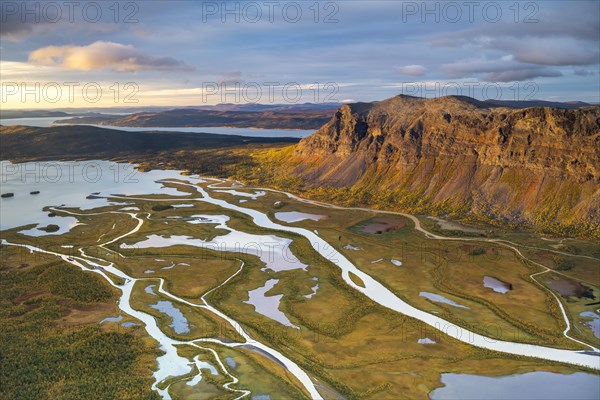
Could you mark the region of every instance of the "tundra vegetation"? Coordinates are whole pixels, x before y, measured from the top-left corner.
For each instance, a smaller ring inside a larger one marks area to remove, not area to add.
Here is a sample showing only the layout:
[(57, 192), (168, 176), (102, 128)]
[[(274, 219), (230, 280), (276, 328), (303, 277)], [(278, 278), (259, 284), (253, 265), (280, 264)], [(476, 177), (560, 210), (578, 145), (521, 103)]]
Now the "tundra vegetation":
[[(286, 355), (319, 382), (328, 398), (372, 399), (427, 398), (429, 392), (440, 385), (440, 374), (450, 372), (497, 376), (537, 370), (567, 373), (593, 370), (480, 349), (458, 341), (418, 321), (382, 307), (347, 285), (334, 261), (316, 253), (307, 239), (294, 234), (260, 228), (247, 215), (195, 200), (194, 190), (174, 182), (164, 184), (189, 193), (172, 202), (164, 202), (168, 197), (156, 195), (153, 200), (126, 199), (144, 222), (139, 231), (104, 247), (97, 246), (101, 235), (104, 242), (130, 231), (137, 222), (125, 213), (103, 214), (98, 212), (117, 211), (120, 206), (108, 206), (90, 211), (53, 209), (58, 216), (74, 211), (85, 214), (77, 218), (84, 223), (61, 235), (45, 235), (42, 240), (18, 233), (19, 228), (2, 231), (2, 239), (75, 255), (80, 250), (111, 263), (138, 281), (133, 288), (131, 306), (154, 316), (163, 332), (175, 339), (213, 338), (240, 341), (240, 334), (215, 313), (171, 299), (156, 290), (164, 279), (163, 289), (196, 305), (207, 292), (206, 301), (240, 323), (253, 337)], [(581, 240), (545, 240), (530, 233), (520, 233), (494, 227), (494, 243), (486, 236), (433, 240), (416, 231), (413, 221), (399, 215), (324, 207), (301, 202), (272, 191), (242, 205), (264, 212), (274, 220), (273, 212), (297, 211), (328, 216), (320, 221), (306, 220), (291, 224), (315, 231), (342, 254), (409, 304), (476, 332), (494, 338), (571, 349), (584, 349), (561, 334), (566, 325), (553, 292), (566, 308), (572, 327), (569, 335), (598, 347), (600, 342), (583, 324), (578, 313), (590, 309), (591, 298), (561, 294), (550, 283), (555, 279), (568, 279), (585, 287), (597, 298), (597, 261), (598, 243)], [(117, 315), (116, 291), (91, 272), (82, 272), (50, 256), (36, 257), (35, 261), (24, 260), (32, 254), (3, 245), (2, 282), (2, 356), (12, 365), (28, 365), (24, 368), (2, 369), (2, 386), (7, 398), (50, 397), (81, 398), (101, 386), (111, 398), (151, 398), (151, 375), (159, 350), (140, 325), (123, 328), (120, 323), (135, 320), (124, 314), (124, 321), (97, 323), (105, 317)], [(135, 245), (151, 235), (182, 235), (209, 241), (229, 233), (213, 224), (190, 224), (197, 214), (228, 215), (227, 227), (252, 234), (272, 235), (293, 240), (289, 249), (306, 268), (275, 271), (266, 268), (261, 259), (246, 251), (229, 252), (187, 245), (140, 248)], [(247, 347), (232, 348), (204, 341), (201, 346), (214, 350), (222, 361), (231, 357), (235, 366), (223, 365), (241, 381), (231, 387), (251, 390), (255, 395), (268, 394), (273, 398), (305, 398), (305, 393), (294, 377), (275, 361)], [(217, 376), (205, 370), (198, 386), (187, 385), (193, 374), (164, 383), (174, 398), (190, 398), (201, 391), (208, 398), (235, 398), (224, 386), (230, 381), (211, 352), (182, 344), (178, 353), (191, 359), (197, 355), (218, 368)], [(247, 302), (249, 293), (273, 278), (279, 281), (265, 296), (282, 295), (279, 308), (298, 329), (281, 324), (258, 312)], [(170, 327), (171, 319), (149, 306), (160, 300), (172, 301), (189, 323), (189, 332), (179, 334)], [(392, 229), (370, 234), (362, 229), (379, 216), (401, 221)], [(513, 286), (508, 293), (497, 293), (483, 285), (483, 276), (493, 276)], [(437, 293), (465, 307), (434, 302), (419, 295), (423, 292)], [(211, 190), (211, 196), (234, 203), (243, 198)], [(437, 344), (424, 346), (417, 341), (429, 336)], [(195, 204), (184, 208), (164, 207), (178, 202)], [(67, 356), (75, 360), (75, 364), (59, 365)], [(356, 275), (350, 278), (359, 286), (365, 285)], [(425, 229), (436, 222), (422, 218)], [(391, 259), (403, 261), (401, 267), (392, 263)], [(154, 284), (154, 295), (145, 289)], [(348, 243), (362, 250), (346, 249)], [(27, 385), (15, 385), (24, 380), (27, 373)], [(478, 226), (486, 232), (493, 228)]]

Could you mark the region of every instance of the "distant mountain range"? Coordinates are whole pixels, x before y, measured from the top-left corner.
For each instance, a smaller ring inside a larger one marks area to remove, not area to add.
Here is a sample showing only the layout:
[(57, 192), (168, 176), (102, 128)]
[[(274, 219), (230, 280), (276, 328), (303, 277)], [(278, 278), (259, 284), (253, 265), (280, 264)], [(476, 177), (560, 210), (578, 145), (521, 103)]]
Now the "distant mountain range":
[(326, 108), (322, 109), (275, 109), (248, 111), (227, 111), (188, 109), (177, 109), (159, 112), (145, 112), (122, 116), (106, 115), (99, 115), (78, 117), (57, 121), (62, 124), (83, 124), (106, 125), (124, 127), (220, 127), (224, 126), (242, 128), (277, 129), (317, 129), (330, 119), (331, 115), (335, 112), (335, 108)]
[[(83, 108), (70, 108), (58, 110), (0, 110), (0, 118), (5, 118), (68, 117), (85, 117), (85, 120), (65, 120), (61, 122), (70, 124), (77, 123), (104, 124), (108, 125), (111, 120), (116, 120), (110, 125), (121, 126), (150, 126), (148, 125), (126, 125), (134, 122), (134, 118), (126, 122), (124, 115), (142, 114), (146, 116), (139, 121), (150, 121), (150, 116), (155, 115), (156, 123), (159, 123), (161, 117), (167, 118), (169, 114), (181, 114), (184, 110), (188, 112), (199, 111), (230, 112), (258, 112), (289, 113), (313, 111), (334, 112), (343, 104), (339, 103), (314, 103), (292, 104), (266, 104), (248, 103), (244, 104), (223, 103), (215, 105), (205, 106), (168, 107), (161, 106), (139, 107)], [(517, 108), (534, 107), (549, 107), (571, 109), (590, 106), (591, 104), (580, 101), (562, 102), (557, 102), (541, 100), (513, 101), (507, 100), (484, 100), (488, 106)], [(191, 117), (194, 123), (198, 123), (201, 114)], [(181, 121), (179, 126), (188, 126), (189, 121)], [(307, 129), (313, 129), (315, 124), (311, 124)], [(207, 125), (194, 125), (198, 126), (209, 126)], [(166, 125), (154, 125), (158, 126), (168, 126)], [(235, 120), (235, 115), (231, 116)], [(253, 126), (243, 126), (247, 128)], [(125, 125), (117, 125), (121, 123)]]
[[(78, 108), (59, 110), (0, 110), (0, 118), (6, 119), (19, 118), (52, 117), (80, 117), (86, 119), (72, 120), (63, 120), (62, 123), (100, 124), (120, 126), (150, 126), (148, 125), (131, 125), (134, 121), (158, 123), (177, 123), (177, 125), (167, 125), (177, 127), (190, 126), (203, 127), (216, 125), (207, 125), (202, 122), (203, 115), (207, 118), (220, 114), (221, 118), (231, 117), (233, 123), (240, 123), (240, 115), (233, 114), (229, 115), (221, 113), (227, 112), (244, 113), (275, 113), (284, 120), (286, 112), (296, 117), (301, 114), (306, 123), (311, 115), (318, 117), (334, 112), (341, 104), (337, 103), (271, 104), (256, 104), (252, 103), (240, 104), (224, 103), (210, 106), (166, 107), (129, 107), (93, 108)], [(250, 116), (246, 116), (247, 124), (239, 127), (256, 127), (257, 122), (252, 122)], [(318, 128), (324, 121), (316, 126), (314, 122), (309, 122), (309, 128), (288, 128), (292, 129), (309, 129)], [(134, 115), (143, 114), (144, 118), (137, 118), (133, 117), (128, 120), (124, 115)], [(171, 120), (171, 116), (189, 118), (188, 120), (176, 121)], [(285, 129), (284, 125), (280, 127), (276, 126), (272, 129)], [(199, 111), (215, 112), (213, 113), (199, 113)], [(289, 120), (281, 123), (290, 124)], [(156, 126), (168, 126), (166, 125), (152, 125)], [(269, 119), (269, 114), (264, 115)], [(255, 115), (254, 118), (260, 118)], [(192, 123), (197, 125), (188, 125)]]
[(0, 118), (4, 119), (19, 118), (27, 118), (50, 117), (56, 117), (58, 118), (63, 117), (67, 117), (71, 115), (65, 112), (59, 111), (33, 110), (4, 110), (0, 112)]
[(563, 102), (558, 102), (539, 100), (516, 101), (496, 100), (485, 100), (484, 102), (489, 105), (493, 106), (515, 108), (542, 107), (548, 107), (564, 109), (573, 109), (595, 105), (598, 104), (592, 104), (579, 101)]

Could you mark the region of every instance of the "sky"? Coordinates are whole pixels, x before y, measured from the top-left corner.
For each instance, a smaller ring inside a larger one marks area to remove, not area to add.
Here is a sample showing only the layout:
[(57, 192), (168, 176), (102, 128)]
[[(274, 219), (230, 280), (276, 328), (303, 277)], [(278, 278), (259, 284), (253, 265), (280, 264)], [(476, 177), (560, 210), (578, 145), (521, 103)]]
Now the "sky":
[(220, 103), (283, 103), (375, 101), (401, 94), (429, 97), (460, 94), (481, 99), (575, 101), (600, 102), (600, 1), (186, 1), (151, 1), (2, 1), (0, 21), (0, 76), (2, 109), (56, 109), (89, 107), (202, 106)]

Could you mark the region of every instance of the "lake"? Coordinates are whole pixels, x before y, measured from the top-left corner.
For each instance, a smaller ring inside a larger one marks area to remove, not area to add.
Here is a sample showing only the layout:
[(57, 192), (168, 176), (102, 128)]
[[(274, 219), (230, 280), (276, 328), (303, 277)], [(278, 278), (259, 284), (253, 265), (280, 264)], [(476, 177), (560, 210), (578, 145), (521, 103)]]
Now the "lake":
[[(316, 130), (273, 129), (242, 128), (226, 127), (124, 127), (108, 125), (82, 124), (83, 125), (109, 129), (115, 129), (129, 132), (144, 131), (184, 132), (193, 133), (209, 133), (227, 135), (235, 135), (249, 137), (266, 137), (270, 138), (285, 137), (302, 138), (313, 134)], [(40, 127), (48, 127), (54, 125), (54, 122), (70, 118), (72, 117), (39, 117), (35, 118), (0, 119), (0, 125), (8, 126), (21, 125)]]
[(575, 373), (570, 375), (545, 372), (534, 372), (524, 374), (496, 377), (491, 377), (463, 374), (442, 374), (442, 381), (446, 386), (435, 390), (429, 394), (432, 400), (447, 400), (451, 399), (470, 400), (499, 400), (504, 399), (537, 400), (541, 399), (548, 400), (597, 400), (600, 392), (600, 379), (595, 375), (583, 373)]
[[(74, 217), (49, 217), (47, 212), (41, 210), (47, 206), (59, 206), (76, 207), (86, 210), (118, 203), (109, 201), (103, 197), (111, 194), (146, 195), (151, 193), (181, 196), (187, 194), (171, 188), (164, 188), (158, 180), (179, 176), (179, 171), (169, 171), (155, 170), (143, 173), (138, 172), (132, 164), (120, 164), (107, 161), (92, 160), (79, 162), (33, 162), (18, 164), (13, 164), (8, 161), (0, 161), (0, 181), (3, 193), (14, 193), (14, 197), (0, 199), (0, 231), (28, 224), (38, 224), (43, 227), (49, 224), (59, 225), (60, 229), (56, 234), (63, 234), (78, 222)], [(99, 193), (98, 198), (86, 198), (93, 193)], [(27, 234), (37, 235), (34, 229)], [(39, 194), (31, 195), (31, 191), (39, 191)]]
[(69, 116), (70, 117), (43, 117), (21, 118), (10, 118), (8, 119), (0, 118), (0, 125), (7, 126), (23, 125), (27, 126), (42, 127), (47, 127), (52, 126), (55, 121), (73, 118)]

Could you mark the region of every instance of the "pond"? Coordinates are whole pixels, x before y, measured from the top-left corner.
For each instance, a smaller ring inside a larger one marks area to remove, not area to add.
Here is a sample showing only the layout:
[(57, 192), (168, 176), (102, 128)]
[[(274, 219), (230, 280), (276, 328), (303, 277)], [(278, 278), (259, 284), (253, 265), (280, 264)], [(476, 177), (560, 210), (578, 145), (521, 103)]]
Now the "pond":
[(182, 334), (189, 333), (190, 329), (189, 328), (188, 322), (181, 311), (177, 308), (169, 301), (165, 301), (161, 300), (155, 304), (149, 306), (152, 308), (158, 310), (163, 313), (168, 315), (172, 321), (169, 326), (178, 334)]
[(154, 287), (157, 285), (152, 284), (150, 285), (149, 285), (145, 288), (145, 292), (152, 295), (157, 296), (157, 295), (154, 291)]
[(433, 293), (427, 292), (420, 292), (419, 295), (428, 299), (431, 301), (441, 303), (447, 304), (452, 306), (462, 308), (468, 309), (470, 308), (465, 306), (448, 299), (441, 295)]
[(594, 312), (588, 311), (586, 311), (579, 314), (580, 316), (590, 320), (584, 322), (584, 325), (591, 329), (594, 334), (594, 336), (600, 339), (600, 315), (599, 315)]
[(546, 285), (550, 288), (558, 292), (561, 296), (566, 297), (570, 297), (572, 296), (580, 298), (584, 298), (595, 299), (595, 296), (593, 294), (593, 289), (587, 287), (576, 281), (566, 278), (560, 278), (558, 279), (554, 279), (547, 281)]
[(532, 372), (524, 374), (499, 377), (491, 377), (463, 374), (442, 374), (441, 382), (447, 386), (433, 390), (430, 394), (430, 399), (435, 400), (457, 399), (466, 400), (493, 400), (508, 399), (531, 400), (576, 400), (597, 400), (600, 392), (600, 379), (595, 375), (583, 373), (576, 373), (568, 375), (546, 372)]
[[(319, 288), (319, 284), (317, 283), (311, 288), (312, 292), (309, 294), (303, 296), (306, 298), (312, 298), (317, 292)], [(318, 282), (318, 278), (317, 277), (313, 277), (312, 280), (316, 282)]]
[(483, 280), (483, 284), (485, 288), (489, 288), (496, 292), (504, 294), (512, 290), (512, 284), (502, 281), (494, 277), (484, 276)]
[(361, 228), (361, 232), (373, 234), (380, 234), (400, 229), (406, 225), (406, 221), (403, 219), (387, 217), (379, 217), (371, 220), (371, 222)]
[(299, 329), (298, 327), (291, 323), (285, 314), (278, 309), (283, 295), (265, 296), (265, 293), (272, 289), (279, 281), (278, 279), (270, 279), (263, 286), (248, 292), (249, 300), (243, 302), (245, 303), (253, 305), (257, 313), (261, 314), (286, 326), (287, 326)]
[(230, 368), (235, 369), (237, 366), (237, 364), (234, 358), (229, 356), (225, 358), (225, 360), (227, 364)]
[(109, 317), (105, 318), (99, 322), (102, 324), (106, 322), (118, 322), (122, 320), (123, 318), (124, 317), (120, 315), (116, 317)]

